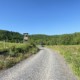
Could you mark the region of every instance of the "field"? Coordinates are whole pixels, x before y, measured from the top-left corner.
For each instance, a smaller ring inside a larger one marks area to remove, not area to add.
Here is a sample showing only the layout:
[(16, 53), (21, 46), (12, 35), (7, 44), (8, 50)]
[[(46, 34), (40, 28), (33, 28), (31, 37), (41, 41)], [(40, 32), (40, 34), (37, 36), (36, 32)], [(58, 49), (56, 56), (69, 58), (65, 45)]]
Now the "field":
[(62, 55), (64, 56), (62, 57), (64, 57), (66, 61), (69, 65), (73, 72), (78, 78), (78, 80), (80, 80), (80, 45), (64, 45), (66, 46), (62, 45), (56, 45), (52, 46), (47, 46), (50, 48), (54, 50), (55, 51), (56, 51)]
[(30, 43), (25, 43), (27, 44), (21, 43), (14, 43), (4, 42), (0, 42), (0, 70), (5, 69), (11, 67), (22, 60), (30, 56), (31, 55), (35, 54), (38, 50), (38, 48), (34, 45), (36, 44)]

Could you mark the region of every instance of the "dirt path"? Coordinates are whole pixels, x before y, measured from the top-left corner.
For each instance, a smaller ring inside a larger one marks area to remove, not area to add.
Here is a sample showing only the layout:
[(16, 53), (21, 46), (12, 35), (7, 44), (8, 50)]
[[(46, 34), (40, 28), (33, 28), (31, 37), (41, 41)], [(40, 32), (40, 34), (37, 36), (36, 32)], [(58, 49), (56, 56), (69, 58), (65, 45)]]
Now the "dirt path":
[(0, 80), (77, 80), (68, 67), (66, 63), (63, 58), (63, 56), (62, 58), (59, 54), (52, 51), (48, 49), (44, 48), (41, 50), (41, 51), (34, 56), (21, 62), (15, 66), (9, 69), (4, 71), (1, 73), (0, 74)]

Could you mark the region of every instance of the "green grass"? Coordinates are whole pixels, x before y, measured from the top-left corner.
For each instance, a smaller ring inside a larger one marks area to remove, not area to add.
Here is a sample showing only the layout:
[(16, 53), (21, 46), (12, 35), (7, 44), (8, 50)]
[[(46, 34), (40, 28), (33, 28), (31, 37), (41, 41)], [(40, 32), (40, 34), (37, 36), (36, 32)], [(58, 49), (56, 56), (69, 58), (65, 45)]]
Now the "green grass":
[(65, 59), (69, 65), (71, 69), (72, 69), (74, 74), (78, 77), (78, 80), (80, 80), (80, 45), (55, 45), (53, 46), (47, 46), (50, 48), (56, 51), (62, 55), (63, 55)]
[(1, 42), (0, 43), (0, 70), (3, 69), (5, 69), (11, 67), (22, 60), (25, 59), (34, 54), (38, 51), (38, 48), (34, 45), (36, 44), (30, 43), (25, 43), (27, 44), (21, 43), (13, 43), (5, 42), (7, 43)]

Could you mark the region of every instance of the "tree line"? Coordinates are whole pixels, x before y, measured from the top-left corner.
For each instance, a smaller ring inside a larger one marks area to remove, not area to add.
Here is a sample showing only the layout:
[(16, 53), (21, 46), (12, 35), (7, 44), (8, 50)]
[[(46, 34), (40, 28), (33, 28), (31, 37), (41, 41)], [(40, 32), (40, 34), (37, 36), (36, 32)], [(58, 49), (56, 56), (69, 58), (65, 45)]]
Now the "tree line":
[(53, 36), (45, 35), (31, 35), (30, 37), (30, 41), (37, 43), (35, 44), (40, 44), (41, 42), (46, 45), (75, 45), (80, 44), (80, 33), (72, 33), (74, 34), (70, 34), (56, 35), (51, 35)]
[[(41, 44), (42, 43), (46, 45), (75, 45), (80, 44), (80, 32), (76, 32), (78, 33), (69, 34), (57, 35), (50, 35), (52, 36), (48, 35), (39, 34), (33, 35), (29, 35), (29, 42), (31, 42), (37, 44)], [(4, 40), (8, 42), (23, 42), (23, 34), (21, 34), (17, 32), (2, 30), (0, 30), (0, 41), (3, 41)]]
[(10, 31), (4, 30), (0, 30), (0, 41), (4, 41), (5, 40), (7, 42), (22, 42), (23, 38), (23, 35), (17, 32)]

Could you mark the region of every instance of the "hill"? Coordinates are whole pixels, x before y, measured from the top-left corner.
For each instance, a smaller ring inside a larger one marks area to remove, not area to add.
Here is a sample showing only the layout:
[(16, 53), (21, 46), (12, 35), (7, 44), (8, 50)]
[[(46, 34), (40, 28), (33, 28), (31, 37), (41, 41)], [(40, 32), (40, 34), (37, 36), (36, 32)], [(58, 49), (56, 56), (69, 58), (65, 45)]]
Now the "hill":
[(4, 30), (0, 30), (0, 41), (3, 41), (4, 40), (8, 42), (22, 42), (23, 38), (22, 34), (21, 34), (17, 32), (10, 31)]
[(35, 44), (40, 44), (38, 43), (42, 42), (47, 45), (75, 45), (80, 44), (80, 32), (76, 33), (70, 34), (56, 35), (51, 35), (53, 36), (45, 35), (30, 35), (30, 39), (31, 41), (37, 43)]
[[(75, 45), (80, 44), (80, 32), (76, 32), (78, 33), (69, 34), (57, 35), (53, 35), (49, 36), (51, 35), (37, 34), (33, 35), (29, 35), (29, 42), (32, 42), (33, 44), (33, 42), (37, 44), (44, 43), (42, 44), (51, 45)], [(10, 42), (23, 42), (23, 35), (17, 32), (2, 30), (0, 30), (0, 41), (4, 41), (3, 40)]]

